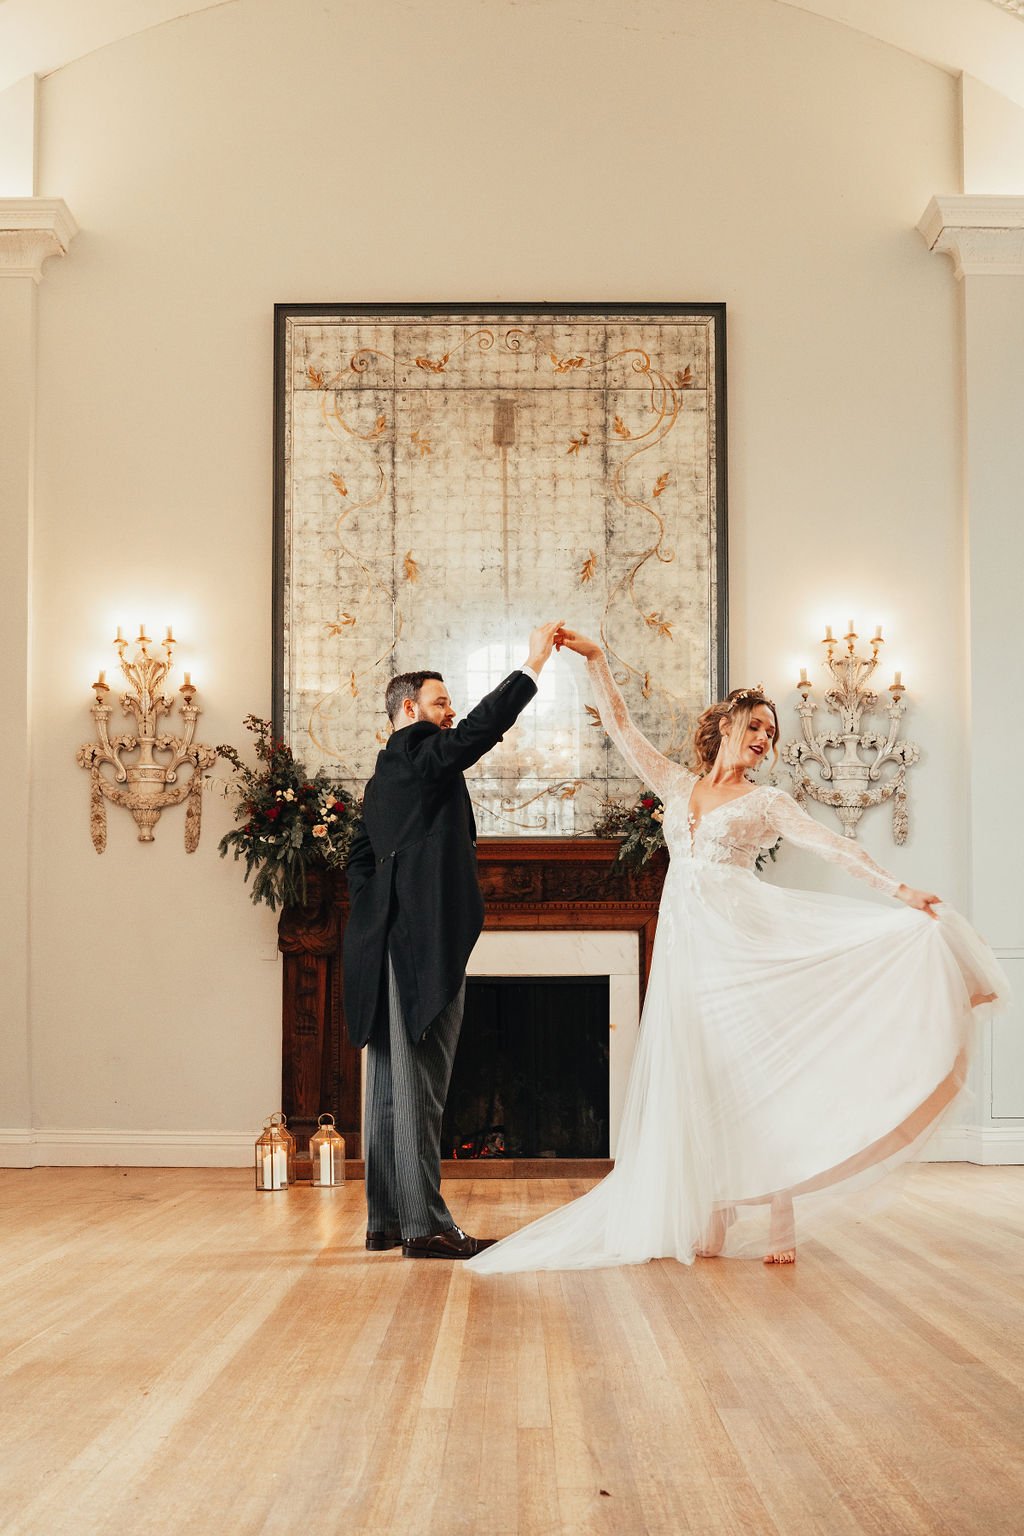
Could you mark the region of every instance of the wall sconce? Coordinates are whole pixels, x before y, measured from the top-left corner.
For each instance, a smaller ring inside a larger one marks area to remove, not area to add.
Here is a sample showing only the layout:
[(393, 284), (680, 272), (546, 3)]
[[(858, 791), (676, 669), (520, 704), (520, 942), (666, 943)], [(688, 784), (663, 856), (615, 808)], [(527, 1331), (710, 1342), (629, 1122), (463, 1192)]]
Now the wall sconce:
[[(125, 657), (129, 646), (119, 625), (114, 643), (128, 688), (121, 696), (122, 711), (135, 717), (137, 735), (109, 735), (109, 721), (114, 708), (107, 700), (111, 691), (103, 670), (91, 686), (96, 698), (91, 712), (96, 723), (98, 741), (81, 746), (76, 754), (79, 765), (91, 772), (90, 833), (95, 850), (102, 854), (106, 845), (106, 800), (129, 809), (139, 829), (138, 841), (153, 842), (153, 829), (163, 809), (188, 799), (185, 824), (185, 851), (195, 852), (201, 832), (202, 772), (216, 761), (215, 749), (192, 742), (200, 709), (195, 702), (196, 690), (187, 671), (180, 689), (183, 735), (158, 734), (160, 717), (171, 712), (175, 701), (160, 691), (172, 667), (175, 639), (169, 626), (160, 648), (164, 657), (149, 654), (153, 643), (141, 624), (132, 659)], [(184, 783), (178, 783), (178, 770), (187, 762), (193, 771)], [(169, 754), (168, 761), (158, 762), (153, 753)], [(102, 771), (105, 763), (113, 767), (113, 777)], [(125, 763), (124, 756), (136, 752), (136, 760)]]
[[(908, 827), (905, 778), (907, 768), (919, 761), (920, 747), (899, 739), (906, 689), (899, 671), (889, 687), (890, 702), (884, 712), (890, 717), (887, 735), (861, 730), (862, 713), (880, 710), (878, 694), (867, 685), (879, 664), (879, 650), (885, 642), (879, 625), (871, 641), (871, 657), (857, 655), (855, 649), (858, 638), (851, 618), (845, 640), (845, 653), (836, 654), (838, 643), (828, 625), (822, 642), (832, 680), (824, 695), (825, 705), (841, 719), (841, 730), (814, 735), (813, 714), (818, 705), (809, 697), (812, 687), (804, 668), (796, 685), (802, 700), (797, 707), (801, 718), (802, 740), (784, 743), (781, 757), (791, 768), (796, 801), (803, 803), (807, 795), (836, 811), (846, 837), (856, 838), (858, 823), (866, 808), (893, 799), (892, 825), (895, 842), (900, 845), (906, 842)], [(887, 762), (897, 764), (896, 771), (883, 781), (880, 771)], [(816, 762), (819, 776), (811, 780), (803, 765)], [(831, 761), (828, 751), (842, 752), (843, 756)]]

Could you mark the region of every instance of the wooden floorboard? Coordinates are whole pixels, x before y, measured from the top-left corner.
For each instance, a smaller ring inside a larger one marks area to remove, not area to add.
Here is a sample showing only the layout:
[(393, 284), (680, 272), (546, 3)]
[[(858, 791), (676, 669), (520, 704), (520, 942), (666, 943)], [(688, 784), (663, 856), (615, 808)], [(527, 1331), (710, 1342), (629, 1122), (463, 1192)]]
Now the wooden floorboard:
[[(455, 1265), (364, 1253), (363, 1186), (257, 1194), (246, 1171), (94, 1169), (0, 1170), (0, 1533), (33, 1536), (61, 1527), (81, 1536), (281, 1535), (304, 1531), (361, 1536), (734, 1536), (1020, 1536), (1024, 1531), (1024, 1168), (922, 1167), (890, 1210), (806, 1245), (792, 1271), (728, 1261), (477, 1279)], [(585, 1191), (588, 1180), (484, 1180), (453, 1183), (448, 1195), (467, 1230), (499, 1235)]]

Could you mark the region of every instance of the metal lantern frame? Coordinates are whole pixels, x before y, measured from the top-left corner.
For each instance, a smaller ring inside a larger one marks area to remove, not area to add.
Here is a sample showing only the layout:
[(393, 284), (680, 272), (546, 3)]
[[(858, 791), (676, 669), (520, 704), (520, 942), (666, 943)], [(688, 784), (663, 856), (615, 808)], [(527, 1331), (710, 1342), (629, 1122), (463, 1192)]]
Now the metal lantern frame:
[(265, 1122), (263, 1131), (255, 1144), (255, 1177), (257, 1190), (270, 1192), (287, 1189), (289, 1181), (289, 1161), (288, 1146), (280, 1124), (276, 1123), (276, 1117), (271, 1117)]
[(314, 1187), (334, 1187), (345, 1182), (346, 1174), (346, 1145), (344, 1137), (336, 1130), (334, 1114), (326, 1113), (318, 1116), (318, 1129), (310, 1139), (309, 1148), (312, 1183)]

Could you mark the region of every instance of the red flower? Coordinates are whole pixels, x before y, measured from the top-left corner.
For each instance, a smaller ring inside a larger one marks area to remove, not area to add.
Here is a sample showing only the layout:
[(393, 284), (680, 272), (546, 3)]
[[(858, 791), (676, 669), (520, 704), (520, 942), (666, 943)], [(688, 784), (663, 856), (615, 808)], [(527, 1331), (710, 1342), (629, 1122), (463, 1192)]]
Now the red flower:
[(333, 808), (334, 812), (340, 814), (344, 813), (345, 809), (344, 803), (336, 799), (333, 804)]
[(654, 808), (656, 802), (654, 798), (649, 796), (647, 797), (642, 797), (641, 804), (643, 808), (649, 810)]
[(276, 804), (267, 808), (265, 814), (268, 820), (275, 820), (280, 816), (282, 808), (281, 806)]

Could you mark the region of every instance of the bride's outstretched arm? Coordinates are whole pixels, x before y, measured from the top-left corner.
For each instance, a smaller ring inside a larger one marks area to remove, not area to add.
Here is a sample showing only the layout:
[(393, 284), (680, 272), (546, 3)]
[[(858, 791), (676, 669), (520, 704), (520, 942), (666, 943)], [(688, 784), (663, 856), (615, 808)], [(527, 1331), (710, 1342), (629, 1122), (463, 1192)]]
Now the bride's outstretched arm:
[(777, 790), (771, 796), (769, 819), (772, 830), (793, 843), (842, 868), (851, 875), (893, 897), (908, 889), (872, 859), (858, 843), (834, 832), (811, 817), (785, 792)]
[(573, 631), (561, 630), (561, 644), (586, 658), (588, 674), (595, 692), (596, 702), (602, 725), (620, 753), (635, 774), (664, 800), (671, 791), (692, 780), (693, 775), (680, 765), (657, 750), (638, 729), (631, 719), (624, 699), (612, 675), (603, 651), (600, 646)]

